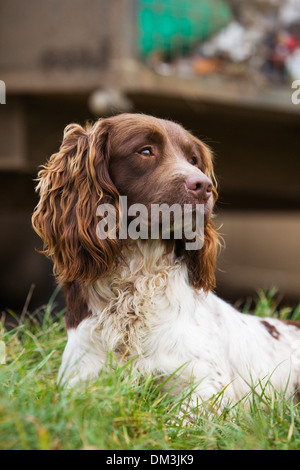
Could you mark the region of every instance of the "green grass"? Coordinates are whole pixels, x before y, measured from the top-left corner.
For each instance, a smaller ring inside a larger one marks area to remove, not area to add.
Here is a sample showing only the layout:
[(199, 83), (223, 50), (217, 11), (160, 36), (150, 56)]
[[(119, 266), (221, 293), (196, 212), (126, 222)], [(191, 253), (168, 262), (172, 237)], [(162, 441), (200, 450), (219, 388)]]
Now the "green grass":
[[(0, 325), (0, 449), (65, 449), (152, 450), (243, 449), (300, 449), (300, 423), (299, 408), (291, 398), (278, 394), (272, 399), (253, 391), (250, 409), (246, 410), (243, 403), (225, 409), (221, 415), (202, 413), (191, 423), (187, 423), (179, 413), (181, 397), (176, 400), (163, 391), (161, 382), (152, 377), (137, 376), (133, 373), (132, 364), (103, 372), (95, 383), (86, 385), (79, 390), (62, 391), (56, 384), (56, 378), (66, 340), (63, 312), (53, 313), (53, 298), (48, 305), (31, 315), (24, 316), (17, 326), (9, 330)], [(273, 292), (267, 294), (261, 291), (255, 309), (256, 314), (288, 317), (292, 313), (290, 309), (277, 310)], [(300, 308), (293, 312), (293, 318), (300, 318)]]

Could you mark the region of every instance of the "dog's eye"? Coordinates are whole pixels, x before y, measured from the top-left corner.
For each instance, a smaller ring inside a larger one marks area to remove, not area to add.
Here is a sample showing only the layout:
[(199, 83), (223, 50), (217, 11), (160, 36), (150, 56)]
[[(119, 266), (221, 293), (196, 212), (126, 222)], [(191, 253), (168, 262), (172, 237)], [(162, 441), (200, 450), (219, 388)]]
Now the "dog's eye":
[(198, 163), (197, 157), (195, 156), (194, 156), (190, 159), (190, 163), (193, 165), (197, 165)]
[(153, 154), (152, 148), (149, 146), (142, 148), (138, 153), (143, 156), (146, 157), (151, 157)]

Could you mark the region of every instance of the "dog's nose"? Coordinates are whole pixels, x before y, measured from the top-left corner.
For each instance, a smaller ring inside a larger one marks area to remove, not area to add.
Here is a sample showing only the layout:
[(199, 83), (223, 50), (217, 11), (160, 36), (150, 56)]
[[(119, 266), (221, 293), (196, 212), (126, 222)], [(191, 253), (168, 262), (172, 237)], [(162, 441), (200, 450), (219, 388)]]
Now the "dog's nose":
[(187, 177), (185, 181), (185, 185), (188, 192), (193, 194), (196, 198), (201, 199), (207, 200), (210, 196), (212, 192), (213, 186), (211, 180), (203, 173), (199, 175), (192, 175)]

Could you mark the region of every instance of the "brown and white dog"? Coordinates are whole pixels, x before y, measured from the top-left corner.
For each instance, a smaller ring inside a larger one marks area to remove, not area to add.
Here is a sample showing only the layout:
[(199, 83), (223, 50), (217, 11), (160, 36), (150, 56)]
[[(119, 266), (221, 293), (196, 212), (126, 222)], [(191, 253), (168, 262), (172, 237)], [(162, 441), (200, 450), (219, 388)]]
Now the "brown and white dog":
[[(176, 123), (141, 114), (123, 114), (113, 117), (99, 120), (92, 126), (84, 128), (74, 123), (66, 127), (61, 148), (40, 171), (37, 189), (41, 198), (33, 215), (33, 226), (44, 242), (44, 253), (53, 259), (55, 274), (65, 293), (67, 307), (66, 320), (68, 339), (58, 379), (74, 387), (81, 380), (95, 378), (105, 363), (108, 351), (112, 351), (120, 363), (133, 359), (137, 370), (171, 375), (185, 364), (181, 372), (182, 386), (196, 380), (195, 397), (205, 401), (222, 391), (225, 402), (236, 402), (249, 392), (251, 384), (264, 386), (269, 379), (275, 389), (293, 393), (300, 384), (300, 330), (298, 324), (270, 318), (260, 318), (240, 313), (213, 293), (215, 282), (214, 272), (219, 238), (212, 219), (212, 210), (217, 197), (211, 153), (207, 146)], [(97, 235), (97, 206), (102, 203), (109, 204), (119, 210), (119, 195), (127, 196), (129, 205), (141, 203), (148, 207), (154, 204), (202, 204), (204, 208), (204, 245), (197, 251), (185, 250), (182, 240), (147, 239), (127, 240), (116, 238), (101, 239)]]

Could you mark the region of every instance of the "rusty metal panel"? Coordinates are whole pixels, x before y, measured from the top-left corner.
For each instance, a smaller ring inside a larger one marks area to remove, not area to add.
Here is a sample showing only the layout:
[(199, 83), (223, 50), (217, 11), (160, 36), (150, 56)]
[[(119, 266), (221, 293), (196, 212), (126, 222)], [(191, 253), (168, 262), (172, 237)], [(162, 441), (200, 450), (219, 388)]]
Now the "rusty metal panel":
[(8, 104), (0, 106), (0, 170), (15, 169), (21, 169), (26, 166), (25, 155), (26, 140), (25, 133), (24, 112), (22, 102), (16, 98), (11, 98)]
[(112, 40), (111, 35), (111, 10), (114, 3), (103, 0), (0, 0), (0, 77), (6, 84), (8, 93), (16, 91), (57, 91), (61, 90), (80, 91), (85, 91), (99, 85), (106, 73), (111, 55)]

